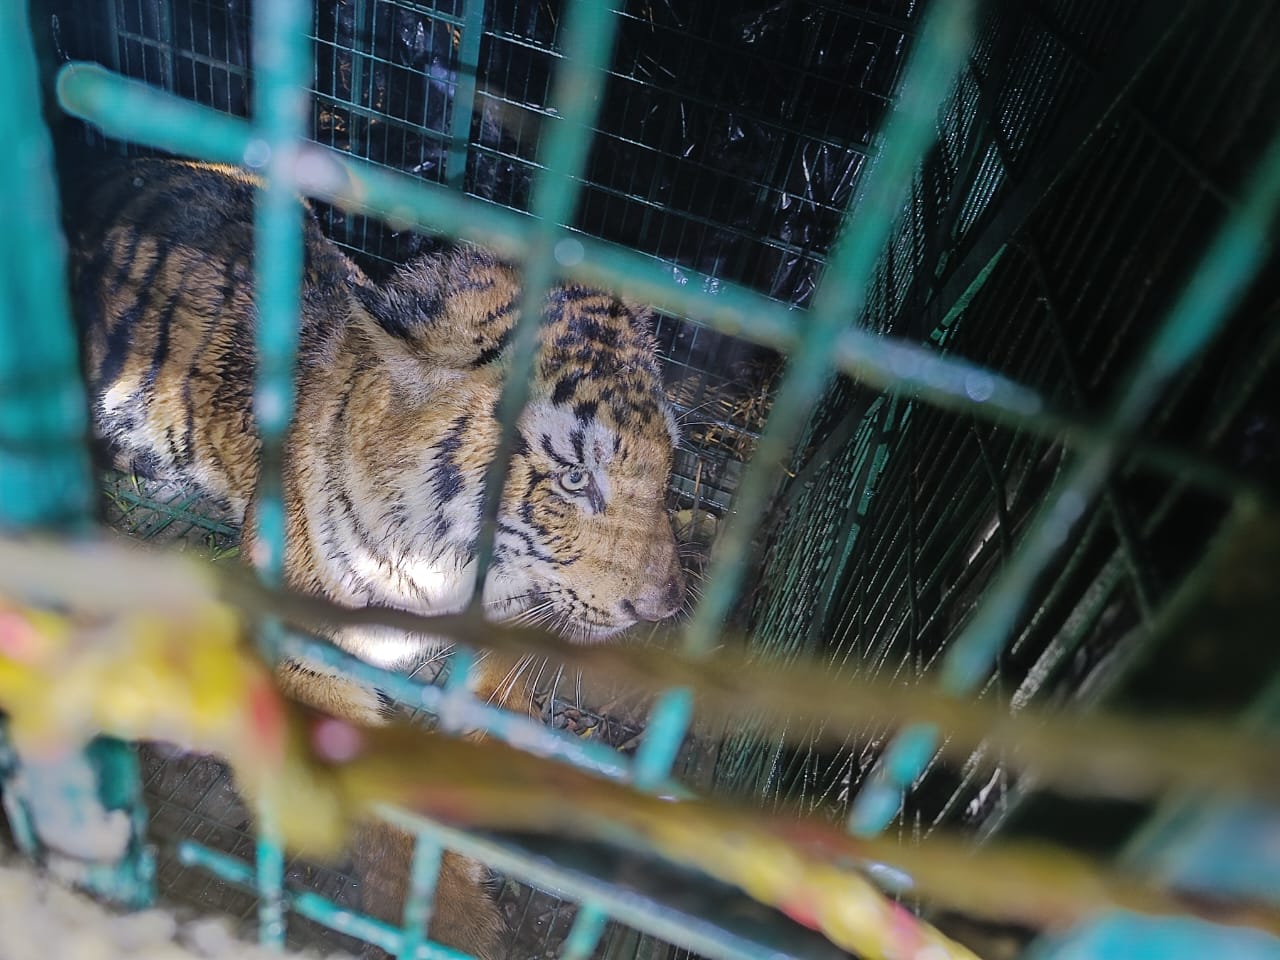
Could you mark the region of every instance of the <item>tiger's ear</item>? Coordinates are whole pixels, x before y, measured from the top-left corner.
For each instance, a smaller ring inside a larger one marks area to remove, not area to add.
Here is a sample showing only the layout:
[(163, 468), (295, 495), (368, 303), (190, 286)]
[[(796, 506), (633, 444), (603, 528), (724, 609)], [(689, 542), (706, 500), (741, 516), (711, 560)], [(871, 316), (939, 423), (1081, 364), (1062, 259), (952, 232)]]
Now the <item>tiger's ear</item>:
[(353, 298), (374, 321), (381, 327), (384, 323), (384, 317), (388, 316), (393, 310), (385, 291), (381, 288), (371, 283), (353, 283), (350, 291)]
[(421, 284), (415, 287), (401, 282), (398, 276), (389, 283), (378, 286), (371, 283), (355, 284), (352, 289), (353, 295), (368, 314), (386, 333), (430, 354), (432, 345), (432, 328), (438, 321), (442, 308), (442, 291), (438, 284)]
[(475, 371), (500, 362), (509, 340), (517, 312), (519, 285), (514, 270), (482, 251), (463, 249), (442, 255), (427, 255), (402, 265), (382, 284), (353, 287), (353, 294), (362, 310), (382, 331), (403, 343), (419, 359), (433, 366), (462, 372)]

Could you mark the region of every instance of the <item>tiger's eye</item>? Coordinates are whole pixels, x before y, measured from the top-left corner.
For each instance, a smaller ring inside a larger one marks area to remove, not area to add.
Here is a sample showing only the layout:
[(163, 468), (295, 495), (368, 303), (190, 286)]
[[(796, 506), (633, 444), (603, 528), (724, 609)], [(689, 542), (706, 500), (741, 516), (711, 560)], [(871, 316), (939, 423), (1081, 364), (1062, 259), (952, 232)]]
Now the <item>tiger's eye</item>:
[(585, 488), (589, 482), (589, 475), (586, 471), (579, 468), (571, 468), (560, 475), (560, 485), (566, 490), (570, 492), (576, 492)]

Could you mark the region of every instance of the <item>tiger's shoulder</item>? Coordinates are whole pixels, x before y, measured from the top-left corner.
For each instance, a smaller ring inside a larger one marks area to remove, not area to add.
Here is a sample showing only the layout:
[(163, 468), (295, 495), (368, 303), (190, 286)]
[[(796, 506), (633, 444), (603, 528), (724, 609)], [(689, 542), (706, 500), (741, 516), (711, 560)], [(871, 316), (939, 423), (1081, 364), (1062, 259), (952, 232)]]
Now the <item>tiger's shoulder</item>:
[[(252, 391), (255, 374), (254, 207), (261, 180), (232, 166), (145, 157), (106, 165), (64, 185), (64, 212), (70, 244), (70, 275), (73, 309), (81, 330), (82, 353), (95, 433), (116, 465), (146, 475), (193, 482), (242, 510), (256, 482), (258, 445), (252, 417)], [(309, 206), (304, 213), (304, 275), (299, 353), (302, 363), (323, 354), (350, 311), (350, 288), (370, 281), (323, 233)]]

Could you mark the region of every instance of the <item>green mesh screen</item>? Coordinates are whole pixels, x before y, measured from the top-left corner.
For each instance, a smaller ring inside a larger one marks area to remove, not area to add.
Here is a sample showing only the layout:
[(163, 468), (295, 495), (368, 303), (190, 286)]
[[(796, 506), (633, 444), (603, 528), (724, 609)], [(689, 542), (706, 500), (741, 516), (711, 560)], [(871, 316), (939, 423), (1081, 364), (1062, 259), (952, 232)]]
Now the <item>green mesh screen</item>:
[[(783, 301), (805, 305), (896, 82), (916, 14), (913, 3), (875, 3), (859, 9), (819, 2), (753, 10), (731, 3), (635, 3), (625, 9), (576, 219), (581, 230), (662, 259), (678, 277), (683, 268), (744, 284)], [(526, 209), (556, 52), (560, 5), (539, 0), (487, 5), (477, 52), (475, 102), (469, 129), (451, 129), (455, 83), (465, 75), (462, 2), (412, 3), (401, 0), (323, 0), (315, 5), (312, 137), (319, 142), (514, 209)], [(682, 431), (669, 498), (690, 571), (699, 573), (765, 417), (780, 361), (767, 350), (672, 316), (658, 315), (654, 323)], [(45, 20), (58, 59), (88, 59), (232, 115), (247, 115), (251, 92), (250, 3), (190, 0), (53, 0)], [(152, 835), (162, 846), (159, 882), (167, 897), (252, 919), (256, 898), (177, 861), (170, 851), (185, 837), (248, 859), (254, 845), (248, 817), (217, 762), (148, 753), (144, 757)], [(224, 557), (235, 553), (236, 535), (217, 507), (180, 490), (111, 474), (104, 481), (106, 519), (145, 539), (179, 540)], [(327, 232), (374, 276), (431, 246), (432, 239), (318, 204)], [(574, 909), (527, 887), (507, 884), (502, 903), (518, 934), (511, 956), (555, 949)], [(579, 724), (625, 750), (635, 748), (644, 702), (613, 698), (608, 713), (590, 714), (572, 682), (558, 686)], [(343, 870), (290, 862), (287, 879), (343, 901), (352, 894)], [(146, 151), (75, 126), (64, 132), (64, 155)], [(352, 944), (300, 918), (289, 925), (294, 943)], [(635, 934), (614, 925), (602, 948), (624, 957), (641, 948)], [(698, 765), (706, 744), (683, 762), (687, 774)], [(457, 131), (468, 137), (464, 148), (449, 137)]]
[[(1062, 410), (1098, 414), (1211, 236), (1280, 115), (1280, 72), (1272, 52), (1280, 21), (1267, 5), (1062, 0), (1028, 3), (987, 3), (970, 63), (940, 120), (939, 139), (882, 260), (862, 324), (960, 355), (1038, 389)], [(574, 224), (585, 232), (655, 257), (679, 280), (690, 271), (745, 285), (785, 303), (805, 307), (893, 92), (919, 13), (916, 2), (789, 0), (775, 4), (642, 0), (627, 4)], [(936, 664), (1006, 560), (1065, 460), (1059, 445), (897, 396), (882, 395), (838, 378), (805, 428), (774, 500), (740, 618), (763, 657), (822, 656), (834, 670), (914, 682)], [(474, 113), (466, 130), (452, 128), (453, 101), (468, 70), (463, 3), (321, 0), (315, 4), (312, 136), (318, 141), (509, 208), (525, 209), (557, 51), (560, 4), (541, 0), (488, 4), (475, 57)], [(1094, 698), (1119, 689), (1126, 630), (1146, 620), (1195, 561), (1221, 517), (1221, 501), (1126, 464), (1037, 589), (1015, 635), (981, 693), (1015, 707), (1035, 699)], [(768, 351), (669, 315), (655, 320), (684, 434), (669, 499), (695, 571), (727, 512), (765, 416), (780, 361)], [(248, 37), (251, 5), (243, 0), (52, 0), (38, 6), (59, 57), (91, 60), (232, 114), (246, 114), (252, 76)], [(1274, 269), (1254, 290), (1231, 334), (1169, 393), (1153, 424), (1154, 437), (1187, 446), (1232, 467), (1276, 476), (1280, 431), (1273, 418), (1276, 351)], [(783, 746), (746, 726), (721, 745), (700, 743), (684, 757), (685, 772), (716, 788), (846, 816), (894, 728), (851, 729), (841, 750)], [(930, 764), (906, 795), (898, 830), (916, 837), (943, 823), (987, 831), (1023, 819), (1042, 831), (1080, 819), (1079, 807), (1035, 817), (1040, 800), (974, 757), (968, 765)], [(253, 837), (222, 769), (205, 758), (146, 756), (154, 835), (166, 841), (190, 836), (247, 858)], [(234, 551), (235, 530), (187, 494), (110, 476), (104, 486), (108, 519), (142, 537), (183, 539), (220, 555)], [(328, 232), (376, 276), (433, 241), (365, 218), (324, 209)], [(547, 895), (508, 883), (502, 904), (520, 931), (512, 957), (558, 946), (573, 909)], [(161, 884), (179, 898), (249, 916), (255, 900), (170, 859), (161, 863)], [(666, 947), (614, 924), (599, 956), (666, 956)], [(1116, 845), (1141, 812), (1113, 805), (1096, 818), (1091, 844)], [(296, 861), (288, 878), (343, 901), (346, 876)], [(63, 138), (68, 151), (124, 150), (77, 126)], [(638, 729), (624, 716), (608, 739), (629, 749)], [(291, 919), (293, 938), (343, 941)]]
[[(1175, 17), (1163, 5), (997, 4), (944, 121), (938, 149), (917, 184), (916, 201), (884, 258), (867, 322), (876, 329), (918, 336), (1039, 389), (1060, 408), (1096, 415), (1168, 306), (1175, 279), (1190, 271), (1215, 223), (1231, 208), (1258, 130), (1271, 129), (1280, 116), (1280, 74), (1264, 52), (1280, 25), (1273, 12), (1242, 4), (1181, 8)], [(839, 672), (914, 682), (934, 666), (1004, 562), (1065, 459), (1061, 446), (899, 398), (877, 396), (841, 378), (810, 422), (770, 529), (749, 623), (754, 641), (768, 657), (817, 653)], [(1149, 617), (1198, 560), (1223, 514), (1222, 501), (1130, 464), (1111, 480), (1074, 541), (1042, 579), (1007, 650), (981, 692), (1015, 708), (1032, 701), (1093, 697), (1120, 685), (1126, 632)], [(1275, 478), (1275, 271), (1256, 288), (1233, 333), (1178, 384), (1155, 415), (1151, 436), (1207, 453), (1218, 462)], [(717, 773), (722, 786), (778, 798), (799, 796), (813, 809), (844, 815), (895, 728), (885, 725), (850, 733), (843, 750), (788, 749), (746, 730), (723, 749)], [(991, 829), (1025, 801), (1011, 775), (979, 766), (976, 754), (968, 765), (930, 764), (905, 797), (900, 829), (919, 836), (943, 824)], [(1141, 812), (1118, 804), (1090, 812), (1089, 847), (1113, 848)], [(1035, 822), (1037, 829), (1064, 832), (1084, 814), (1059, 805)], [(945, 311), (977, 283), (959, 323)], [(1213, 77), (1206, 94), (1189, 77)]]

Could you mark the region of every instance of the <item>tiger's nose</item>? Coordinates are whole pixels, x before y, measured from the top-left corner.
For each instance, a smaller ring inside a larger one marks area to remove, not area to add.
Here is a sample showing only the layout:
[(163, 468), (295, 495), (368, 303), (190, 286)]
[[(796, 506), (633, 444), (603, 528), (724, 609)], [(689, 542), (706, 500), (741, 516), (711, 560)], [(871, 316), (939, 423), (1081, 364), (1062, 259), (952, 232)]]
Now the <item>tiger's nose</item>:
[(662, 621), (678, 612), (683, 605), (686, 591), (684, 575), (673, 549), (669, 560), (655, 570), (651, 567), (645, 572), (649, 574), (645, 584), (634, 599), (624, 602), (623, 606), (640, 619), (651, 622)]

